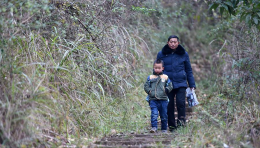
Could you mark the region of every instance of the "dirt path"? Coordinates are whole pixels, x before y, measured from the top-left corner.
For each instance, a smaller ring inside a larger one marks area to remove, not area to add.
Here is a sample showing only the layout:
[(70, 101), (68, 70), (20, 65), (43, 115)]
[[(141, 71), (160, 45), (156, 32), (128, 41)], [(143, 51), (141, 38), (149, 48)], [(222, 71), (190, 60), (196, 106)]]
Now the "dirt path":
[[(127, 133), (125, 134), (118, 134), (105, 137), (89, 145), (88, 148), (159, 148), (157, 147), (164, 148), (171, 148), (171, 141), (175, 139), (174, 138), (176, 135), (176, 133), (172, 133), (168, 131), (167, 133), (162, 133), (159, 129), (157, 133), (149, 133), (149, 129), (146, 133), (136, 134)], [(192, 114), (192, 109), (187, 107), (186, 109), (186, 113), (187, 123)], [(160, 127), (160, 123), (159, 122), (158, 127)], [(177, 114), (177, 113), (178, 112), (174, 113)]]
[(107, 137), (102, 138), (101, 140), (97, 141), (93, 144), (89, 145), (89, 148), (134, 148), (141, 148), (162, 147), (166, 148), (168, 147), (170, 148), (171, 141), (174, 139), (174, 134), (169, 132), (170, 133), (164, 133), (159, 132), (155, 133), (151, 133), (133, 134), (129, 134), (115, 135)]

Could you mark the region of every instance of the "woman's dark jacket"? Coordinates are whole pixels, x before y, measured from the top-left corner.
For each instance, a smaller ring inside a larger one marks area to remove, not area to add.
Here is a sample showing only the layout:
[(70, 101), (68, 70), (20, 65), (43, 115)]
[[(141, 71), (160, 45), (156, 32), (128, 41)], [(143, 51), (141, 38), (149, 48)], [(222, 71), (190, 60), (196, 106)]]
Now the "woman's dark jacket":
[(188, 87), (187, 82), (188, 80), (189, 87), (196, 87), (194, 77), (193, 75), (191, 66), (188, 53), (186, 52), (184, 48), (180, 45), (179, 44), (174, 53), (173, 50), (169, 48), (168, 44), (167, 43), (157, 55), (157, 59), (160, 59), (164, 61), (164, 69), (163, 73), (167, 75), (171, 81), (174, 89), (182, 87)]

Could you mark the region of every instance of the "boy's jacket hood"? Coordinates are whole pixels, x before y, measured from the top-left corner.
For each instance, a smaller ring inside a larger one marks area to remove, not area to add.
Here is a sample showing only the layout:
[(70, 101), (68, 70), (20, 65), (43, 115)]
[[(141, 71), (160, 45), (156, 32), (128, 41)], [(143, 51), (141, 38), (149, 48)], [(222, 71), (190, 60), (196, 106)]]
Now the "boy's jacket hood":
[(160, 76), (158, 75), (163, 75), (163, 72), (162, 72), (158, 74), (153, 70), (153, 75)]

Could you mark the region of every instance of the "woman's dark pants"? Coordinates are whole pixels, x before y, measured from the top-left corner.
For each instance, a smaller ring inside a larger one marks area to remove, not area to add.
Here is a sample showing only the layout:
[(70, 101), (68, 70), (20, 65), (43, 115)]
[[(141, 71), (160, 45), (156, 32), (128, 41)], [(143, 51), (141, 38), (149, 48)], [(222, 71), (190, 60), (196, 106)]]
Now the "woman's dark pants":
[[(173, 89), (168, 95), (169, 99), (169, 103), (167, 108), (168, 120), (168, 126), (170, 130), (176, 129), (177, 127), (185, 124), (185, 98), (186, 88), (184, 87), (180, 87), (182, 88)], [(176, 95), (176, 105), (178, 114), (177, 125), (176, 127), (175, 115), (174, 113), (175, 109), (174, 98)]]

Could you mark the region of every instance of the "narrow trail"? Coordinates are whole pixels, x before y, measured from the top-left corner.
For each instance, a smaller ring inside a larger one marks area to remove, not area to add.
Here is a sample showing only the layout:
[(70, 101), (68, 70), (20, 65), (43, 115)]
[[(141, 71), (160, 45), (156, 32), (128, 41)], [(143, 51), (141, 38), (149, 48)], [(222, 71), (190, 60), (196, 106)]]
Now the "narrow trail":
[(130, 134), (116, 135), (108, 137), (105, 137), (98, 141), (97, 141), (93, 144), (89, 145), (89, 148), (112, 148), (116, 147), (125, 148), (138, 148), (165, 147), (170, 147), (171, 141), (172, 140), (174, 139), (174, 135), (171, 133), (163, 133), (157, 132), (159, 133), (152, 133), (134, 134)]
[[(112, 135), (110, 136), (104, 137), (89, 145), (88, 148), (159, 148), (157, 147), (166, 148), (171, 148), (171, 143), (174, 138), (176, 135), (168, 131), (167, 133), (163, 133), (159, 130), (155, 133), (149, 133), (149, 129), (147, 132), (138, 134), (132, 133), (128, 133)], [(192, 108), (188, 108), (187, 102), (186, 104), (186, 114), (187, 124), (188, 122), (190, 117), (191, 117), (193, 113)], [(160, 127), (160, 121), (157, 126)], [(174, 113), (177, 115), (177, 112)]]

